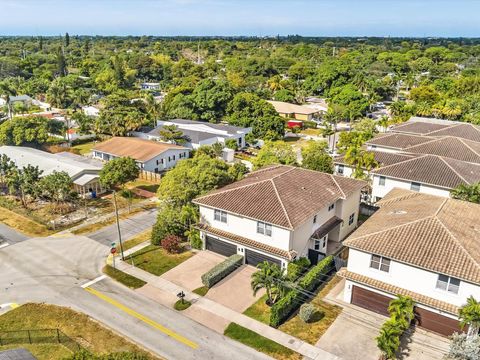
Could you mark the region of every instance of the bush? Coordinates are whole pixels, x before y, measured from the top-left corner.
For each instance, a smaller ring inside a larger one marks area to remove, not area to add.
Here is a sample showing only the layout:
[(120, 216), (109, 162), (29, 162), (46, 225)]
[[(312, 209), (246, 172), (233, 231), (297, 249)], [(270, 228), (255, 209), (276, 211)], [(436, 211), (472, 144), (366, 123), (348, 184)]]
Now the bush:
[(318, 311), (314, 305), (309, 303), (305, 303), (300, 306), (299, 315), (299, 316), (305, 323), (309, 323), (313, 321)]
[(238, 150), (238, 143), (236, 139), (227, 139), (225, 142), (225, 146), (230, 149), (234, 150)]
[(194, 229), (189, 232), (188, 237), (190, 244), (193, 249), (201, 250), (203, 247), (203, 243), (200, 237), (200, 233), (199, 231)]
[(231, 256), (221, 263), (217, 265), (204, 274), (203, 274), (201, 278), (203, 283), (206, 287), (210, 288), (231, 273), (241, 265), (243, 264), (243, 256), (236, 254)]
[(169, 253), (179, 253), (180, 251), (180, 244), (181, 240), (178, 236), (174, 235), (167, 235), (161, 242), (161, 246)]
[(289, 263), (287, 267), (287, 276), (290, 281), (294, 281), (298, 279), (306, 270), (310, 265), (310, 261), (308, 258), (302, 257)]
[[(299, 305), (306, 301), (305, 295), (295, 290), (293, 290), (271, 307), (270, 326), (277, 327), (283, 323), (294, 311), (298, 309)], [(321, 261), (308, 272), (301, 280), (298, 285), (308, 291), (312, 292), (317, 288), (320, 283), (324, 281), (324, 277), (331, 269), (333, 262), (333, 256), (328, 256)]]
[(317, 123), (313, 121), (303, 121), (303, 124), (304, 128), (313, 128), (313, 129), (317, 128)]

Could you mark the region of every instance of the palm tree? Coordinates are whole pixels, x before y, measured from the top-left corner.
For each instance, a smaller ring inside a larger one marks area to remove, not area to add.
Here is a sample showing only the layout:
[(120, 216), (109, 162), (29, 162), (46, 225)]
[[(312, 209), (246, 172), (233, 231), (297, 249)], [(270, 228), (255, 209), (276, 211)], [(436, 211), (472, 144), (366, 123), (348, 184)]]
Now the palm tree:
[(155, 99), (152, 94), (147, 94), (145, 98), (146, 109), (148, 117), (152, 124), (154, 128), (155, 127), (157, 123), (155, 122), (159, 119), (161, 112), (161, 104), (155, 100)]
[(257, 265), (257, 267), (259, 270), (252, 274), (251, 281), (251, 285), (253, 292), (254, 297), (260, 289), (266, 289), (267, 299), (267, 304), (272, 305), (281, 297), (284, 292), (282, 290), (283, 286), (282, 285), (285, 280), (284, 270), (281, 269), (278, 265), (265, 261)]
[(335, 131), (332, 127), (331, 124), (325, 121), (323, 125), (325, 126), (321, 129), (321, 132), (322, 136), (328, 138), (328, 141), (329, 149), (334, 150), (334, 141), (332, 144), (331, 139), (332, 135), (335, 135)]
[(390, 121), (389, 117), (385, 115), (383, 115), (378, 122), (378, 124), (382, 129), (383, 131), (381, 132), (386, 132), (388, 128)]
[[(359, 147), (355, 146), (351, 146), (346, 150), (344, 159), (347, 164), (354, 167), (353, 177), (359, 179), (363, 179), (368, 177), (370, 171), (378, 166), (378, 162), (375, 160), (375, 156), (374, 152), (368, 151)], [(367, 173), (365, 175), (365, 169)]]
[(389, 305), (388, 310), (393, 320), (400, 323), (404, 329), (407, 329), (410, 325), (415, 316), (414, 311), (414, 301), (410, 297), (401, 295), (397, 295), (397, 298), (390, 301)]
[(470, 337), (478, 336), (480, 328), (480, 302), (476, 300), (472, 295), (467, 299), (467, 303), (459, 309), (460, 324), (462, 328), (468, 325), (467, 337), (472, 338)]
[(461, 184), (454, 189), (450, 193), (453, 198), (480, 204), (480, 182), (469, 185)]
[(396, 352), (400, 345), (400, 337), (402, 333), (401, 329), (397, 323), (391, 320), (389, 320), (384, 324), (380, 330), (380, 333), (378, 337), (376, 337), (377, 345), (378, 349), (381, 351), (381, 355), (380, 359), (384, 360), (391, 359), (395, 359)]

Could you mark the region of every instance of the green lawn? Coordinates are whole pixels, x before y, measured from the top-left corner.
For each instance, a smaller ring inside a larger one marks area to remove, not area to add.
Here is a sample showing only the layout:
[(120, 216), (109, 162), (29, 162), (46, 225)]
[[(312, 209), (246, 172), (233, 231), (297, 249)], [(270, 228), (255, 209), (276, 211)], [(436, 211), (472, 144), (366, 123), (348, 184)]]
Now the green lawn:
[(135, 289), (139, 288), (145, 285), (147, 283), (146, 282), (131, 275), (117, 269), (116, 269), (109, 265), (107, 265), (103, 268), (103, 272), (110, 277), (130, 288)]
[(198, 288), (193, 290), (192, 292), (196, 294), (201, 296), (205, 296), (207, 293), (209, 289), (208, 287), (204, 286)]
[(73, 151), (78, 154), (80, 155), (84, 155), (90, 153), (95, 145), (95, 142), (93, 141), (88, 141), (90, 142), (86, 142), (76, 145), (72, 146)]
[(185, 251), (179, 254), (171, 254), (169, 253), (159, 246), (150, 245), (125, 258), (130, 262), (133, 260), (134, 265), (155, 275), (159, 276), (178, 265), (192, 256), (193, 256), (193, 253), (189, 251)]
[[(0, 332), (5, 331), (11, 331), (27, 329), (53, 329), (58, 328), (65, 334), (74, 340), (78, 342), (81, 346), (94, 353), (135, 352), (144, 354), (150, 359), (156, 359), (133, 343), (102, 326), (98, 321), (94, 321), (86, 315), (67, 308), (53, 305), (41, 304), (25, 304), (0, 316)], [(12, 348), (24, 347), (30, 351), (34, 356), (40, 360), (62, 359), (72, 355), (70, 351), (62, 345), (53, 343), (51, 344), (20, 344), (0, 346), (0, 351)]]
[[(125, 251), (134, 247), (135, 246), (147, 241), (150, 241), (151, 237), (151, 230), (148, 230), (124, 242), (123, 243), (123, 250)], [(119, 248), (119, 244), (117, 247)]]
[(228, 326), (224, 331), (224, 335), (238, 341), (243, 344), (251, 347), (274, 358), (282, 360), (291, 360), (302, 359), (301, 355), (288, 348), (260, 335), (257, 333), (232, 322)]
[[(335, 276), (319, 290), (317, 294), (310, 302), (316, 306), (318, 310), (324, 313), (324, 317), (317, 321), (308, 324), (302, 321), (297, 313), (279, 327), (280, 330), (307, 342), (314, 345), (318, 340), (326, 331), (336, 318), (341, 312), (341, 307), (327, 303), (323, 299), (328, 293), (342, 278)], [(266, 295), (244, 311), (244, 314), (266, 324), (269, 324), (270, 314), (270, 307), (265, 303)]]
[(174, 309), (178, 311), (182, 311), (188, 308), (192, 305), (191, 302), (190, 302), (186, 300), (178, 300), (174, 305)]

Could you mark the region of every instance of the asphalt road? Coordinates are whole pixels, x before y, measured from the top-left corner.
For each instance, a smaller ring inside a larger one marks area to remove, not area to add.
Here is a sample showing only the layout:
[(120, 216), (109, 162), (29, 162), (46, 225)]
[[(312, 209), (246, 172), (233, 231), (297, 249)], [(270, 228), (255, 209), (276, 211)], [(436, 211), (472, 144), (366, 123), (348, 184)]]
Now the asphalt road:
[[(120, 227), (122, 236), (122, 240), (127, 240), (140, 233), (152, 227), (156, 221), (157, 215), (157, 208), (153, 208), (134, 215), (126, 219), (120, 220)], [(118, 232), (116, 223), (105, 227), (97, 231), (87, 235), (90, 238), (108, 246), (113, 242), (118, 242)]]
[(0, 303), (10, 303), (43, 302), (67, 306), (83, 312), (105, 324), (148, 349), (167, 359), (267, 359), (268, 357), (221, 335), (201, 325), (169, 308), (162, 306), (107, 278), (93, 284), (84, 289), (82, 286), (101, 275), (101, 269), (109, 247), (83, 236), (57, 237), (31, 239), (0, 249)]
[(13, 229), (2, 223), (0, 223), (0, 246), (5, 243), (12, 244), (28, 239), (28, 237), (22, 233), (18, 232)]

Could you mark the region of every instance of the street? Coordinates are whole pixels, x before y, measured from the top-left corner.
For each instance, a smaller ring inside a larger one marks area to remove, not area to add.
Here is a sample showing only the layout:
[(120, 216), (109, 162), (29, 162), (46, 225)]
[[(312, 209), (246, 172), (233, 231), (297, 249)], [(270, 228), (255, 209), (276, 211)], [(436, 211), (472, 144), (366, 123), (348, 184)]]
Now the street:
[(227, 359), (235, 353), (235, 359), (267, 359), (268, 357), (252, 349), (225, 337), (189, 319), (172, 309), (162, 306), (107, 278), (89, 285), (88, 283), (102, 275), (101, 270), (109, 247), (84, 236), (54, 237), (31, 239), (0, 249), (0, 303), (8, 303), (45, 302), (69, 307), (87, 314), (155, 353), (168, 359)]

